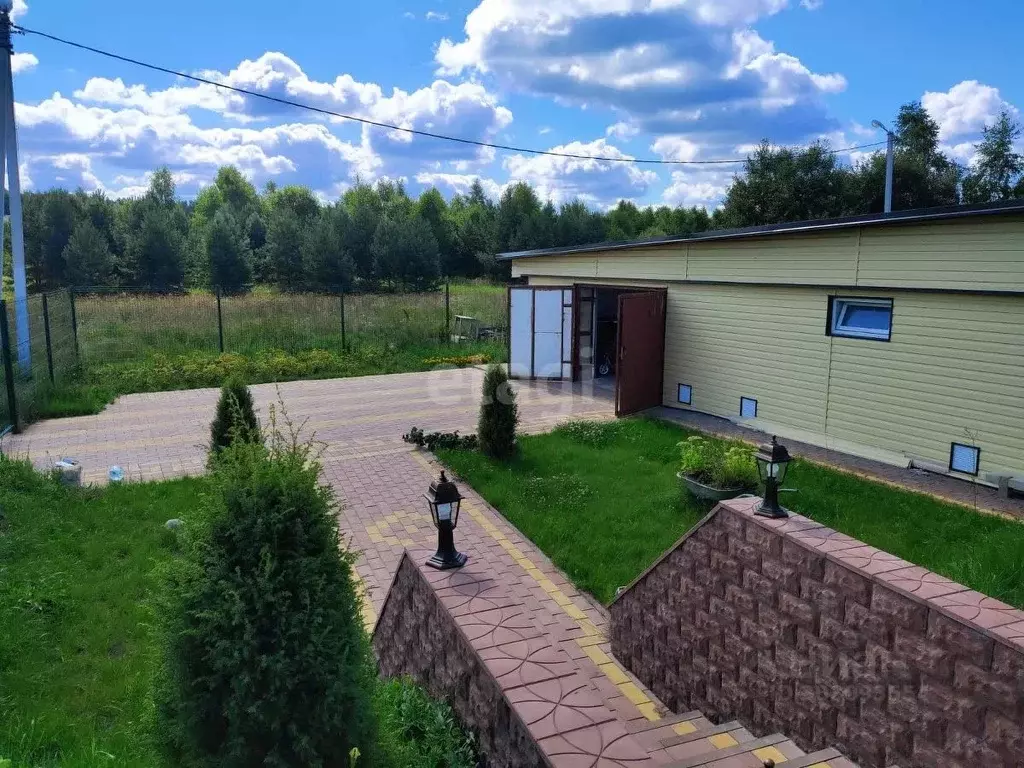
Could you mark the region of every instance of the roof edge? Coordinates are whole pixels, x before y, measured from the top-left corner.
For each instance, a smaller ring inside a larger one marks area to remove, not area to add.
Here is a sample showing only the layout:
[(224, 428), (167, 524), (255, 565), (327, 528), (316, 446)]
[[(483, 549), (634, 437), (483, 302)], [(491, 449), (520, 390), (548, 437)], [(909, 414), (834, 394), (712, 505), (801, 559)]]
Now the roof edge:
[(673, 236), (626, 241), (616, 241), (574, 246), (498, 253), (497, 259), (504, 261), (525, 258), (632, 249), (632, 248), (770, 236), (778, 234), (794, 234), (827, 231), (858, 227), (891, 225), (1019, 213), (1024, 214), (1024, 199), (971, 205), (908, 210), (884, 214), (868, 214), (832, 219), (813, 220), (731, 229), (711, 230), (686, 236)]

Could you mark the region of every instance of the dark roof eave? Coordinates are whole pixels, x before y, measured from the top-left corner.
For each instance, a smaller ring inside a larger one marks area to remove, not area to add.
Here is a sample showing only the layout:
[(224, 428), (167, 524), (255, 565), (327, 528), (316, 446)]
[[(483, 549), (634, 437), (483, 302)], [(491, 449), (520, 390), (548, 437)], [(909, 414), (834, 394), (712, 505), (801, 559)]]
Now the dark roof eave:
[(887, 214), (870, 214), (826, 220), (817, 220), (723, 230), (713, 230), (682, 237), (666, 237), (620, 242), (608, 242), (586, 245), (499, 253), (498, 260), (512, 260), (524, 258), (575, 254), (697, 242), (726, 240), (835, 230), (867, 226), (879, 226), (1017, 213), (1024, 213), (1024, 199), (1004, 202), (940, 208), (918, 209)]

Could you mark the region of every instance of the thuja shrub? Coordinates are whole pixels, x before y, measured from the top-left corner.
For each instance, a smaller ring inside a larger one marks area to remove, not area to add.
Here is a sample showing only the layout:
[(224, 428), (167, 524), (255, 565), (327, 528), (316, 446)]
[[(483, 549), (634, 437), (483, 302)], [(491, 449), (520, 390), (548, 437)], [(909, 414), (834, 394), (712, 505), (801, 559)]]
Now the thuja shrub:
[(241, 378), (233, 376), (222, 387), (216, 410), (215, 418), (211, 424), (210, 455), (214, 459), (235, 441), (255, 442), (260, 440), (260, 429), (251, 392)]
[(224, 449), (211, 476), (212, 487), (203, 509), (189, 518), (182, 555), (166, 567), (157, 611), (162, 662), (155, 688), (158, 729), (171, 762), (183, 765), (236, 767), (263, 766), (349, 766), (353, 750), (359, 750), (358, 768), (377, 767), (377, 733), (373, 704), (374, 674), (368, 639), (363, 628), (353, 566), (356, 555), (341, 544), (336, 523), (336, 507), (331, 488), (319, 484), (320, 461), (314, 448), (276, 430), (272, 414), (269, 443), (237, 442)]
[(515, 395), (503, 365), (490, 365), (484, 379), (477, 434), (481, 451), (492, 458), (506, 460), (512, 457), (516, 450), (516, 432), (518, 424), (518, 409)]

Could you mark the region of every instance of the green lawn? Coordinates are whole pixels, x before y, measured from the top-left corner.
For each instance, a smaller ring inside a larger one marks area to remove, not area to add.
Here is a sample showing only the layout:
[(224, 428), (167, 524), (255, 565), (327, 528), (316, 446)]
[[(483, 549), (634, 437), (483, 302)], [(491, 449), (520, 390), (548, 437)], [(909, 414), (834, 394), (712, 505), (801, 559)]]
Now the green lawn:
[(157, 765), (148, 721), (151, 659), (146, 602), (153, 585), (153, 566), (170, 552), (174, 537), (163, 526), (169, 518), (190, 516), (205, 486), (199, 479), (115, 486), (100, 490), (71, 491), (35, 474), (22, 463), (0, 458), (0, 503), (5, 519), (0, 525), (0, 758), (12, 759), (15, 766)]
[[(151, 691), (156, 658), (149, 605), (159, 579), (154, 568), (176, 550), (176, 536), (163, 525), (170, 518), (190, 519), (208, 486), (202, 477), (157, 483), (133, 483), (99, 489), (68, 489), (32, 471), (26, 464), (0, 456), (0, 766), (19, 768), (92, 768), (96, 766), (168, 766), (157, 744)], [(432, 700), (410, 681), (379, 681), (373, 702), (379, 725), (379, 768), (468, 768), (476, 763), (474, 747), (447, 704)]]
[[(631, 582), (709, 509), (681, 495), (675, 476), (679, 464), (676, 443), (695, 432), (655, 420), (635, 419), (604, 424), (576, 425), (545, 435), (520, 437), (521, 456), (508, 466), (495, 463), (474, 452), (442, 451), (439, 457), (531, 539), (581, 588), (608, 603), (618, 586)], [(1015, 606), (1024, 608), (1024, 524), (1008, 521), (802, 461), (795, 461), (784, 485), (798, 490), (781, 496), (788, 508)]]

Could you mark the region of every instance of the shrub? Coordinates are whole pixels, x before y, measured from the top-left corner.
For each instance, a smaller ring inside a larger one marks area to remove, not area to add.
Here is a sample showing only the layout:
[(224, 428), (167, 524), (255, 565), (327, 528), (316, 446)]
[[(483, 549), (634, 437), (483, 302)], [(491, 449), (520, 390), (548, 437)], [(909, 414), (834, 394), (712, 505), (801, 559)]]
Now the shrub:
[(380, 727), (380, 745), (382, 761), (390, 768), (474, 768), (477, 764), (473, 739), (465, 733), (448, 705), (431, 699), (424, 690), (407, 679), (379, 681), (374, 696), (374, 704)]
[(231, 377), (222, 388), (211, 430), (210, 455), (214, 458), (236, 441), (258, 441), (260, 436), (259, 422), (256, 416), (253, 397), (245, 383), (239, 377)]
[(209, 766), (348, 766), (350, 750), (359, 749), (359, 768), (375, 767), (376, 726), (372, 707), (373, 673), (368, 639), (363, 628), (353, 569), (356, 554), (340, 545), (333, 492), (318, 482), (320, 463), (312, 448), (275, 430), (272, 416), (269, 445), (239, 441), (224, 450), (211, 477), (211, 490), (200, 513), (192, 516), (185, 531), (184, 554), (167, 567), (158, 613), (163, 664), (156, 685), (156, 710), (164, 743), (174, 764)]
[(474, 450), (478, 447), (478, 439), (476, 435), (461, 435), (457, 432), (439, 432), (425, 433), (417, 427), (412, 427), (409, 433), (403, 435), (403, 441), (431, 451), (438, 449)]
[(758, 477), (753, 456), (753, 449), (743, 444), (713, 439), (694, 435), (677, 444), (681, 455), (680, 469), (682, 473), (695, 479), (699, 482), (719, 488), (737, 488), (752, 489), (757, 486)]
[(491, 365), (485, 374), (478, 426), (478, 437), (481, 449), (487, 455), (498, 460), (507, 460), (514, 455), (516, 448), (516, 431), (518, 423), (518, 409), (515, 395), (504, 368), (499, 365)]

